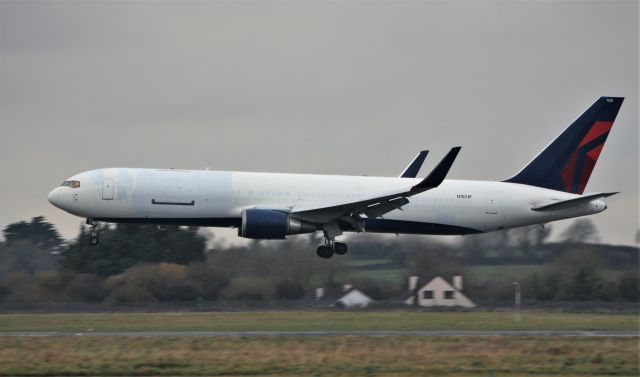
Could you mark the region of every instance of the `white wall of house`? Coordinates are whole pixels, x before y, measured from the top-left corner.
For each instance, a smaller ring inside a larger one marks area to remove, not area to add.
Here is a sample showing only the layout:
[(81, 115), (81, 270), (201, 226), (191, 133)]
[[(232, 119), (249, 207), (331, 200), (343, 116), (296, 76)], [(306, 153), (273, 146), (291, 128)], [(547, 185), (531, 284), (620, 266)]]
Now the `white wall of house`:
[[(442, 278), (440, 277), (436, 277), (428, 283), (418, 290), (418, 305), (426, 307), (440, 306), (451, 307), (459, 307), (472, 308), (477, 306), (459, 290)], [(408, 304), (414, 304), (414, 295), (405, 302)], [(462, 285), (461, 280), (459, 282), (460, 286)]]

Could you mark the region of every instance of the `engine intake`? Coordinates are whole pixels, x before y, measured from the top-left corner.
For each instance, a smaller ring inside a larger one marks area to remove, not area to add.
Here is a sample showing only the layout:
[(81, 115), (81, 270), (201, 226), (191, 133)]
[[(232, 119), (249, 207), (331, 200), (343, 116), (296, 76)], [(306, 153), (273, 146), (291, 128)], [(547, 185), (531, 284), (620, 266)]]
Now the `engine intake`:
[(257, 209), (246, 209), (242, 211), (242, 222), (241, 226), (238, 230), (238, 235), (242, 237), (254, 239), (285, 239), (287, 235), (308, 233), (312, 233), (316, 231), (316, 225), (312, 223), (293, 218), (288, 213), (273, 209)]

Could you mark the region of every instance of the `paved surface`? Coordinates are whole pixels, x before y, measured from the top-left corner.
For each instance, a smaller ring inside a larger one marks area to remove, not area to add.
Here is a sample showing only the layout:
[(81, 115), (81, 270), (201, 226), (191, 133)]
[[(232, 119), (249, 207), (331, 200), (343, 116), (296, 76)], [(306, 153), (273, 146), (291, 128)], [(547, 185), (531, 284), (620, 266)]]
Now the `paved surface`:
[(544, 336), (593, 337), (640, 337), (640, 331), (165, 331), (117, 332), (98, 332), (88, 331), (83, 333), (65, 332), (8, 332), (0, 333), (0, 337), (40, 337), (63, 336), (80, 336), (103, 337), (109, 336), (122, 337), (161, 337), (165, 336), (178, 337), (254, 337), (277, 336), (295, 337), (302, 336), (358, 336), (375, 337), (398, 336), (437, 337), (466, 337), (489, 336), (531, 336), (535, 337)]

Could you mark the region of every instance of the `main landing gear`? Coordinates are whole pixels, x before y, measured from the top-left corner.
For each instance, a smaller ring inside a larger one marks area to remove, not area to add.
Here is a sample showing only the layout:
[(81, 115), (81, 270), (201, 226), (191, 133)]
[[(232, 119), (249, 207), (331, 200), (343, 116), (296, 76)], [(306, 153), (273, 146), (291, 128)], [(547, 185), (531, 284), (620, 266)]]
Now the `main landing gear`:
[(99, 241), (98, 232), (98, 222), (91, 218), (86, 219), (86, 224), (91, 225), (91, 234), (89, 239), (89, 243), (94, 246), (98, 245)]
[(331, 239), (325, 238), (325, 245), (322, 245), (317, 248), (317, 255), (322, 258), (327, 259), (331, 258), (335, 254), (339, 255), (343, 255), (347, 253), (348, 249), (347, 244), (340, 242), (336, 242)]
[(323, 245), (319, 246), (317, 249), (317, 255), (322, 258), (327, 259), (331, 258), (334, 254), (341, 255), (346, 254), (348, 249), (346, 244), (341, 242), (336, 242), (335, 237), (342, 235), (342, 230), (337, 223), (334, 221), (329, 223), (324, 224), (322, 228), (325, 240)]

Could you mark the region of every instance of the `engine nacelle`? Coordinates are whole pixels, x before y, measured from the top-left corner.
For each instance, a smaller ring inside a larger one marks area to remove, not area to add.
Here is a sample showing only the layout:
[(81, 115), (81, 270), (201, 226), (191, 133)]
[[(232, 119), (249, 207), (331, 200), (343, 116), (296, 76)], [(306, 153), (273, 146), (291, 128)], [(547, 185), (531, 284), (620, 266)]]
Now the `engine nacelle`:
[(238, 235), (242, 237), (254, 239), (285, 239), (287, 235), (308, 233), (312, 233), (316, 231), (316, 225), (312, 223), (293, 218), (288, 213), (272, 209), (263, 209), (256, 208), (252, 209), (246, 209), (242, 211), (242, 222), (241, 226), (238, 230)]

